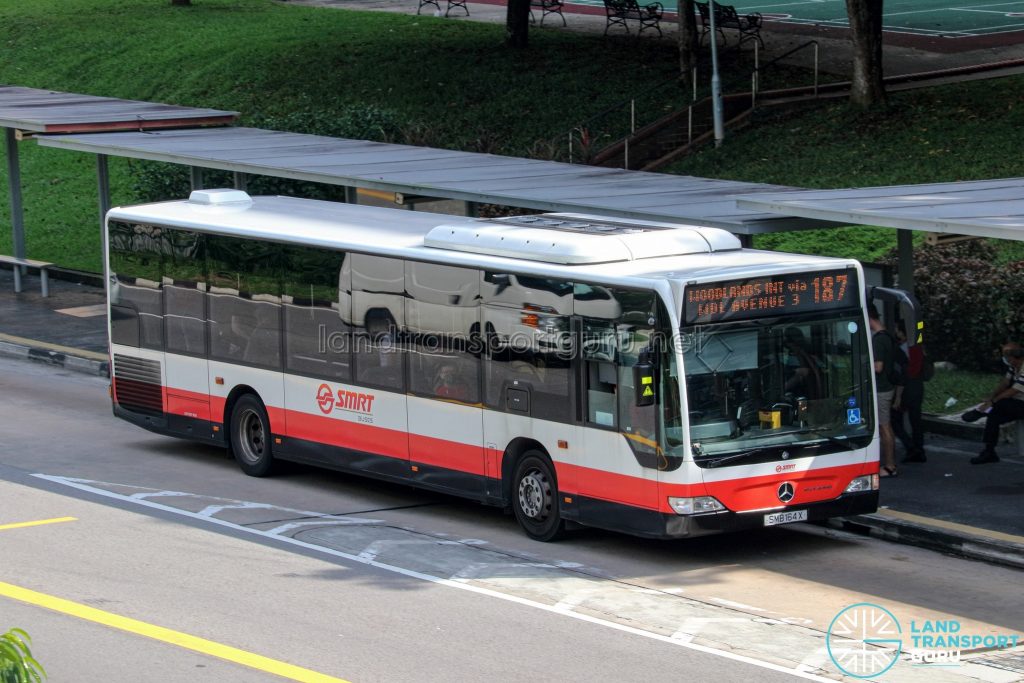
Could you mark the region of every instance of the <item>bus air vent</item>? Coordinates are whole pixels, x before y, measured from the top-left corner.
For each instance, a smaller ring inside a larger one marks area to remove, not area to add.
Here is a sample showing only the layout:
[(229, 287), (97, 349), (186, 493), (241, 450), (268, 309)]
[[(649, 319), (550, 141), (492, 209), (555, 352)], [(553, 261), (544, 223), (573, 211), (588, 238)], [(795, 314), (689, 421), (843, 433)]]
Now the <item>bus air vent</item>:
[(619, 221), (587, 216), (548, 214), (532, 216), (519, 216), (479, 221), (471, 224), (441, 225), (429, 231), (424, 240), (425, 246), (436, 248), (571, 265), (592, 264), (739, 249), (739, 239), (723, 230), (702, 227)]
[(161, 377), (161, 366), (159, 362), (122, 355), (114, 354), (114, 387), (117, 403), (121, 408), (144, 415), (159, 416), (163, 414), (163, 397)]

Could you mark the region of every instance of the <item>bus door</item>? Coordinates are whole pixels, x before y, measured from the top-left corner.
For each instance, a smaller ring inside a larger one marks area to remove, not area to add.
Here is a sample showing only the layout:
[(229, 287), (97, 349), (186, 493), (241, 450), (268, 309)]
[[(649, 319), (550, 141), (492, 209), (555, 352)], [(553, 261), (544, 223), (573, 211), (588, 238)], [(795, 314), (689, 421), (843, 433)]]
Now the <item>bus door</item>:
[[(621, 514), (622, 507), (649, 509), (657, 509), (659, 457), (657, 430), (656, 387), (653, 368), (654, 351), (653, 294), (606, 289), (616, 303), (615, 310), (604, 313), (604, 318), (579, 317), (581, 348), (579, 356), (580, 393), (583, 423), (583, 454), (580, 465), (581, 520), (599, 523), (602, 516)], [(647, 385), (636, 369), (643, 362), (653, 369), (646, 376), (650, 380)], [(578, 290), (576, 310), (587, 310), (586, 301), (581, 302)], [(651, 396), (637, 400), (646, 390)]]

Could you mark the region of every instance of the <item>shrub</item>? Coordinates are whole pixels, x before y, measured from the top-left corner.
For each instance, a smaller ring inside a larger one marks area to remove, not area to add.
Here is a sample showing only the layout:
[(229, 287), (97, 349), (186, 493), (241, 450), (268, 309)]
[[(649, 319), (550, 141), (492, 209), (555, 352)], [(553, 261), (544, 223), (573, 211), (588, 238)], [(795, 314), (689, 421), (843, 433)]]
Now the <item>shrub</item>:
[(936, 359), (951, 361), (966, 369), (987, 371), (992, 369), (995, 349), (1007, 341), (1024, 340), (1024, 309), (1020, 284), (1024, 271), (1024, 261), (998, 264), (996, 248), (992, 243), (978, 240), (942, 246), (923, 245), (915, 251), (915, 290), (921, 304), (929, 353)]
[(32, 657), (29, 646), (31, 639), (25, 631), (16, 628), (0, 635), (0, 683), (38, 683), (46, 676), (44, 668)]

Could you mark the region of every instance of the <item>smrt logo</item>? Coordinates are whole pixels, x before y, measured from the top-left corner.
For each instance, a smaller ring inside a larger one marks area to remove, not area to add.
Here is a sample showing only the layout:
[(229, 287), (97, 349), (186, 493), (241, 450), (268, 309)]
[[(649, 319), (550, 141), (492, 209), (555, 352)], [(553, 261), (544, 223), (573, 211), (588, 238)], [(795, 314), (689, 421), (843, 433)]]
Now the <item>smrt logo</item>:
[(372, 410), (372, 404), (374, 400), (374, 395), (342, 390), (338, 390), (337, 395), (328, 384), (322, 384), (317, 388), (316, 401), (319, 408), (324, 414), (329, 414), (336, 409), (351, 412), (370, 414)]
[(790, 463), (792, 464), (778, 465), (776, 467), (776, 472), (779, 473), (786, 471), (793, 470), (797, 467), (795, 463)]

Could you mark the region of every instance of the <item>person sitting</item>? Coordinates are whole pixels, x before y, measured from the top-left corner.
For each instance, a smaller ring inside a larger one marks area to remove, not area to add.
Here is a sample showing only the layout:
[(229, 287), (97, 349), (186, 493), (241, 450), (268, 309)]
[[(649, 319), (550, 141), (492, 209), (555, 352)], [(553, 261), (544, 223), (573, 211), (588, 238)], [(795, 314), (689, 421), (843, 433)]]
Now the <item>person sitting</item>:
[(973, 422), (983, 417), (987, 417), (983, 436), (984, 448), (979, 455), (970, 460), (971, 464), (997, 463), (999, 459), (994, 449), (998, 441), (1000, 426), (1024, 418), (1024, 350), (1019, 343), (1008, 343), (1002, 346), (1002, 360), (1006, 368), (1004, 376), (988, 399), (962, 416), (963, 421)]
[(436, 396), (461, 401), (467, 401), (471, 398), (469, 388), (463, 380), (459, 377), (456, 367), (451, 364), (444, 364), (438, 368), (433, 387), (433, 392)]

